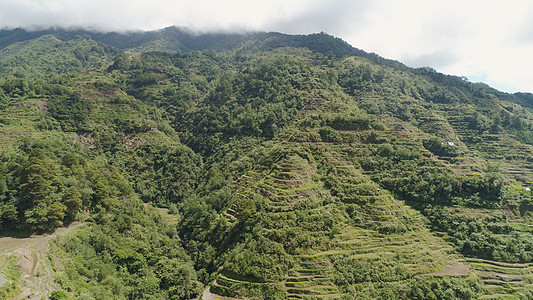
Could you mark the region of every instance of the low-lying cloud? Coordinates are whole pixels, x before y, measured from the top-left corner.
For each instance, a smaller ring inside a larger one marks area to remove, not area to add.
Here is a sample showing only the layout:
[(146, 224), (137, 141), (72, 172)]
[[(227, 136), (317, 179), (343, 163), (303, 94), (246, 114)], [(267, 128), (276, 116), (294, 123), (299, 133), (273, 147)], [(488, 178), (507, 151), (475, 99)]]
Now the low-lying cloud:
[(332, 0), (253, 1), (161, 0), (144, 1), (106, 0), (0, 0), (0, 27), (59, 26), (85, 27), (107, 31), (117, 31), (137, 29), (150, 30), (174, 25), (187, 27), (199, 31), (256, 30), (303, 34), (323, 31), (342, 38), (357, 48), (376, 53), (388, 58), (399, 60), (411, 66), (430, 66), (441, 72), (469, 77), (474, 80), (481, 78), (494, 87), (510, 92), (523, 91), (533, 92), (533, 61), (529, 58), (533, 50), (533, 3), (525, 0), (513, 0), (501, 2), (475, 0), (467, 1), (458, 0), (436, 1), (408, 0), (403, 1), (385, 0), (366, 1)]

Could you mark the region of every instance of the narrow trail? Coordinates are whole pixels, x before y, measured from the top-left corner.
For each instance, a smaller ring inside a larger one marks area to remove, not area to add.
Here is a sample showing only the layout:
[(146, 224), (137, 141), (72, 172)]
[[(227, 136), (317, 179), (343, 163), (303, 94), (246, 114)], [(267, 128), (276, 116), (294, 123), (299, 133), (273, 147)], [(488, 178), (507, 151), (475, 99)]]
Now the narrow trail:
[(204, 291), (202, 295), (202, 300), (215, 300), (215, 298), (212, 293), (211, 295), (210, 289), (209, 285)]
[(48, 248), (48, 242), (60, 236), (66, 235), (76, 228), (86, 224), (82, 222), (71, 223), (68, 227), (59, 228), (54, 231), (54, 233), (46, 235), (37, 235), (25, 238), (5, 237), (0, 237), (0, 255), (6, 255), (6, 261), (0, 270), (0, 286), (9, 281), (2, 272), (11, 256), (17, 257), (17, 265), (20, 269), (22, 273), (22, 280), (19, 285), (21, 289), (21, 293), (12, 299), (40, 299), (47, 298), (50, 291), (54, 289), (54, 282), (46, 262), (46, 252)]
[(29, 246), (30, 244), (37, 250), (41, 251), (45, 250), (49, 241), (59, 236), (65, 235), (74, 229), (84, 224), (85, 223), (71, 223), (68, 227), (64, 227), (56, 229), (54, 233), (46, 235), (31, 236), (26, 238), (6, 237), (0, 237), (0, 252), (6, 252), (13, 251), (19, 248), (23, 248)]
[(217, 295), (210, 292), (210, 287), (208, 286), (204, 291), (202, 295), (201, 300), (238, 300), (237, 298), (227, 297)]

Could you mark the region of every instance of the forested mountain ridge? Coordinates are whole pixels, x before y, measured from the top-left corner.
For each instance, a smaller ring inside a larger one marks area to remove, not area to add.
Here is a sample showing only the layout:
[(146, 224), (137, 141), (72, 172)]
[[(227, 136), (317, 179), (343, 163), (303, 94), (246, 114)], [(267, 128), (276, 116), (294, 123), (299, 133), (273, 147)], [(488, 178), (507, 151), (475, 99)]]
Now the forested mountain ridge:
[[(329, 56), (333, 55), (338, 57), (347, 56), (355, 56), (364, 57), (378, 64), (385, 64), (401, 70), (413, 70), (396, 61), (383, 58), (373, 53), (368, 53), (352, 46), (340, 39), (323, 33), (307, 35), (289, 35), (275, 32), (229, 33), (197, 33), (184, 28), (172, 26), (160, 30), (148, 31), (105, 32), (82, 29), (74, 29), (56, 28), (44, 29), (34, 28), (30, 30), (21, 28), (0, 30), (0, 47), (5, 65), (7, 49), (11, 47), (19, 48), (31, 41), (47, 36), (48, 40), (52, 37), (67, 44), (83, 38), (97, 42), (101, 49), (90, 48), (100, 54), (109, 52), (110, 56), (105, 56), (107, 60), (112, 60), (119, 51), (143, 52), (150, 51), (177, 51), (210, 50), (222, 51), (235, 50), (247, 50), (266, 51), (282, 47), (303, 47)], [(488, 90), (499, 97), (511, 101), (520, 101), (521, 106), (532, 106), (531, 93), (521, 93), (509, 94), (500, 92), (485, 85), (482, 89)], [(87, 56), (87, 50), (83, 51), (85, 46), (78, 47), (76, 55), (80, 56), (79, 63), (96, 65), (106, 63), (100, 58), (95, 61)], [(32, 60), (22, 60), (9, 64), (12, 66), (23, 67)], [(459, 79), (455, 76), (446, 76), (442, 74), (432, 74), (445, 81), (445, 77)], [(64, 72), (73, 70), (66, 70), (59, 65), (55, 64), (56, 72)], [(421, 68), (417, 71), (432, 71), (427, 68)], [(48, 60), (50, 64), (56, 62), (57, 58)], [(14, 52), (18, 57), (22, 54)], [(32, 49), (25, 49), (32, 52)]]
[(275, 32), (267, 33), (262, 32), (242, 33), (196, 33), (186, 29), (171, 26), (160, 30), (150, 31), (112, 32), (107, 33), (80, 29), (65, 29), (59, 28), (53, 29), (33, 30), (29, 31), (24, 29), (6, 30), (0, 30), (0, 49), (11, 45), (29, 41), (45, 36), (52, 36), (64, 42), (70, 41), (83, 36), (89, 37), (93, 40), (123, 51), (144, 51), (148, 50), (171, 51), (211, 50), (222, 51), (232, 50), (249, 47), (265, 50), (282, 47), (304, 47), (324, 53), (328, 52), (337, 55), (356, 55), (364, 56), (369, 54), (353, 47), (342, 40), (325, 34), (299, 35), (289, 35)]
[[(504, 94), (485, 85), (442, 74), (428, 68), (414, 69), (357, 49), (327, 34), (294, 36), (272, 33), (194, 35), (174, 27), (154, 32), (124, 34), (61, 30), (28, 32), (20, 29), (0, 32), (0, 65), (4, 70), (0, 83), (0, 219), (3, 230), (45, 232), (85, 216), (86, 225), (69, 236), (59, 238), (49, 249), (55, 282), (49, 296), (73, 298), (163, 298), (182, 299), (198, 296), (206, 286), (221, 296), (258, 299), (347, 298), (474, 299), (480, 297), (532, 297), (533, 227), (530, 185), (533, 181), (531, 94)], [(23, 282), (16, 271), (16, 261), (5, 258), (14, 271), (0, 290), (7, 297), (17, 295)], [(167, 208), (162, 216), (149, 205)]]

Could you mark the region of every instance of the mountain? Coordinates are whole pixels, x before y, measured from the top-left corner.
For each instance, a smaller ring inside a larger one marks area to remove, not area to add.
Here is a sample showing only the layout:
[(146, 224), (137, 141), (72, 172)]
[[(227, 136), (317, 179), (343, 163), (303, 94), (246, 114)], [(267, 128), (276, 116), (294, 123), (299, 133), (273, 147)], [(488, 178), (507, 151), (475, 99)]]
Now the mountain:
[[(0, 47), (4, 48), (10, 45), (35, 39), (44, 36), (51, 35), (64, 42), (73, 40), (81, 36), (87, 36), (94, 40), (114, 47), (123, 51), (128, 50), (132, 51), (147, 50), (176, 51), (204, 50), (211, 49), (219, 51), (230, 50), (240, 48), (248, 44), (256, 44), (252, 46), (257, 48), (257, 42), (263, 47), (274, 48), (288, 46), (301, 46), (312, 47), (321, 42), (319, 38), (312, 42), (308, 42), (309, 36), (295, 36), (278, 33), (266, 33), (262, 32), (248, 33), (195, 33), (186, 29), (172, 26), (160, 30), (150, 31), (110, 32), (98, 32), (81, 29), (64, 29), (60, 28), (28, 31), (23, 29), (7, 30), (0, 30)], [(334, 39), (333, 43), (330, 36), (324, 46), (337, 53), (349, 54), (359, 51), (339, 39)]]
[(113, 59), (118, 54), (117, 50), (88, 38), (84, 38), (79, 36), (71, 40), (64, 42), (51, 35), (44, 35), (35, 39), (17, 43), (7, 46), (0, 50), (0, 70), (5, 74), (13, 74), (17, 76), (32, 76), (41, 75), (47, 73), (59, 73), (80, 72), (110, 63)]
[(186, 299), (214, 294), (227, 299), (384, 299), (428, 299), (533, 298), (533, 225), (531, 191), (533, 180), (532, 94), (508, 94), (427, 68), (414, 69), (360, 50), (326, 33), (293, 36), (278, 33), (196, 34), (173, 27), (152, 32), (108, 33), (61, 29), (30, 31), (21, 29), (0, 31), (0, 137), (0, 199), (1, 243), (7, 243), (12, 235), (23, 236), (30, 242), (67, 224), (83, 224), (66, 234), (59, 233), (50, 246), (33, 249), (28, 245), (3, 250), (0, 262), (0, 294), (5, 298), (23, 295), (56, 299), (85, 298)]

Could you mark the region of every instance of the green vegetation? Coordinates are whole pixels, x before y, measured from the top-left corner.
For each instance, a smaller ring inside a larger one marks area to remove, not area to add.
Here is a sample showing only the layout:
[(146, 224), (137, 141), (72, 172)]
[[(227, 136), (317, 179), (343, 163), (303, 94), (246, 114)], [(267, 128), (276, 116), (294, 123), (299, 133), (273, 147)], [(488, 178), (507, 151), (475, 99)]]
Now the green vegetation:
[(89, 219), (90, 225), (77, 231), (75, 235), (58, 238), (53, 245), (51, 253), (57, 280), (70, 297), (103, 299), (108, 298), (125, 298), (150, 299), (154, 298), (187, 299), (199, 293), (202, 286), (187, 254), (185, 254), (175, 230), (163, 221), (159, 213), (153, 209), (145, 208), (139, 200), (129, 199), (97, 212)]
[(21, 274), (20, 270), (16, 264), (17, 257), (13, 256), (2, 255), (0, 258), (0, 262), (2, 277), (5, 281), (2, 286), (0, 290), (0, 297), (6, 299), (13, 298), (21, 292), (19, 285), (21, 280)]
[[(188, 299), (200, 296), (206, 287), (219, 296), (258, 299), (476, 299), (480, 297), (531, 298), (533, 253), (531, 185), (533, 181), (533, 114), (530, 94), (507, 94), (426, 68), (413, 69), (354, 48), (329, 35), (291, 36), (273, 33), (192, 35), (174, 27), (155, 32), (122, 34), (62, 30), (26, 31), (0, 31), (0, 226), (3, 232), (14, 234), (44, 233), (82, 219), (86, 225), (52, 242), (48, 254), (58, 288), (49, 293), (51, 299)], [(14, 263), (2, 262), (12, 284), (0, 287), (0, 295), (16, 295), (20, 279)]]

